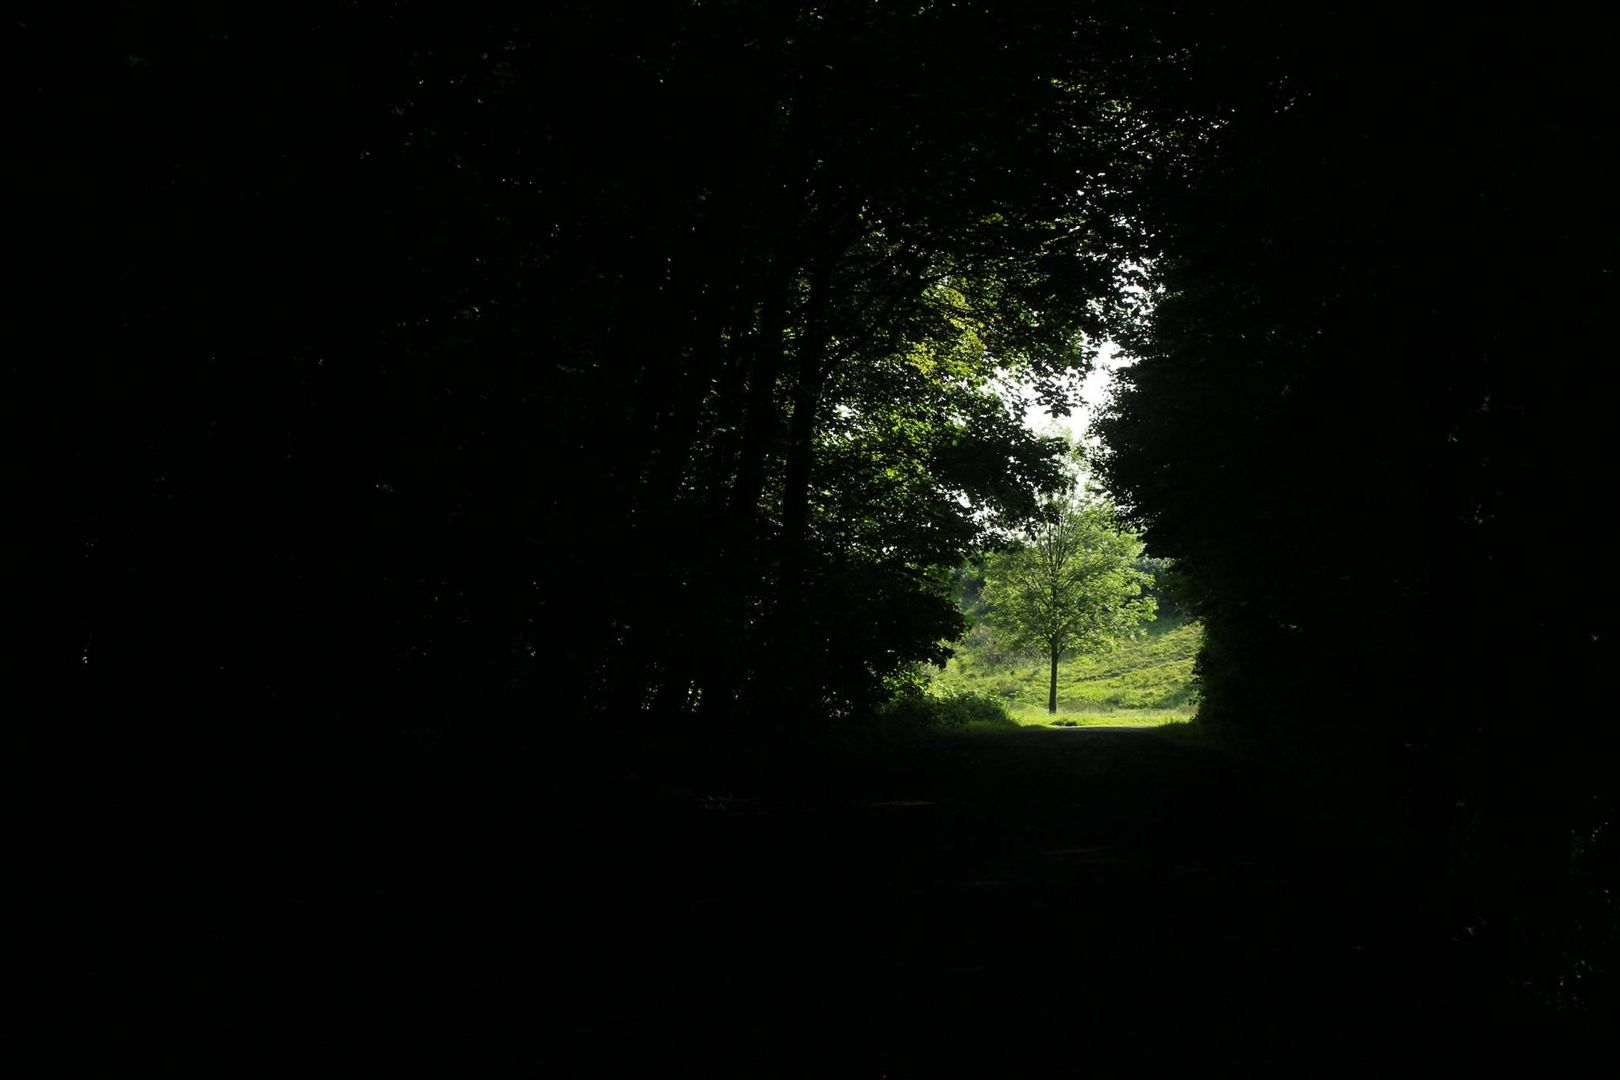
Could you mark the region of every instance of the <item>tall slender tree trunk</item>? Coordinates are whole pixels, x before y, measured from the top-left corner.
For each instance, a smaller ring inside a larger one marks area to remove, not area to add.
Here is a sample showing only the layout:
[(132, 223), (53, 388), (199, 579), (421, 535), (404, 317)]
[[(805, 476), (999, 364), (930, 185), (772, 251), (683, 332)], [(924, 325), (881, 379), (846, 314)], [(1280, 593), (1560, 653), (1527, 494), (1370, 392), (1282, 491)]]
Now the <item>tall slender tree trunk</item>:
[(806, 309), (804, 338), (795, 350), (795, 370), (781, 509), (782, 527), (777, 609), (791, 619), (796, 618), (802, 589), (809, 514), (809, 493), (814, 464), (814, 443), (817, 415), (831, 360), (825, 355), (829, 336), (827, 317), (830, 259), (823, 257), (812, 274), (810, 297)]
[(1050, 656), (1050, 671), (1048, 709), (1049, 715), (1055, 714), (1057, 706), (1057, 681), (1060, 650), (1054, 643), (1051, 647)]
[(807, 682), (814, 686), (815, 650), (808, 649), (804, 612), (810, 489), (815, 462), (816, 417), (830, 360), (825, 354), (829, 336), (827, 317), (830, 259), (824, 256), (813, 271), (803, 339), (795, 350), (795, 374), (782, 495), (776, 601), (768, 634), (765, 668), (780, 697), (783, 716), (791, 723), (804, 722), (801, 713), (808, 703), (801, 691)]
[(734, 518), (752, 527), (759, 512), (758, 503), (764, 484), (770, 441), (779, 421), (774, 395), (784, 356), (784, 334), (787, 323), (789, 299), (787, 295), (791, 272), (780, 270), (764, 301), (746, 392), (736, 471), (731, 491), (730, 512)]

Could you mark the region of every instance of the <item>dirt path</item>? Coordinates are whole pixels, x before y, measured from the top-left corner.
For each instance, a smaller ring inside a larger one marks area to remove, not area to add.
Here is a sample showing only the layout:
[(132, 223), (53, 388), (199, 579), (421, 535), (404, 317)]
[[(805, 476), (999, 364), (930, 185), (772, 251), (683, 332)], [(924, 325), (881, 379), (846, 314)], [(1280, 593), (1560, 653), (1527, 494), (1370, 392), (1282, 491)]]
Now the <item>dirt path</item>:
[(1141, 729), (1056, 729), (959, 738), (892, 756), (715, 770), (611, 748), (594, 767), (553, 746), (514, 756), (497, 776), (488, 753), (467, 756), (467, 765), (384, 785), (341, 784), (323, 804), (294, 789), (257, 835), (230, 828), (220, 843), (190, 847), (180, 888), (126, 910), (95, 967), (65, 973), (95, 993), (95, 1026), (71, 1026), (60, 1042), (143, 1072), (230, 1075), (419, 1075), (497, 1077), (1009, 1078), (1046, 1076), (1355, 1077), (1457, 1075), (1487, 1062), (1527, 1075), (1559, 1075), (1545, 1040), (1518, 1066), (1504, 1059), (1523, 1032), (1482, 1006), (1389, 868), (1333, 839), (1248, 769)]
[[(693, 872), (728, 880), (746, 864), (750, 902), (653, 962), (639, 945), (623, 970), (651, 975), (641, 993), (624, 992), (602, 1013), (582, 1019), (568, 1071), (605, 1077), (666, 1069), (669, 1075), (974, 1076), (1385, 1076), (1448, 1071), (1499, 1052), (1460, 996), (1443, 954), (1428, 951), (1389, 880), (1283, 812), (1248, 772), (1211, 754), (1179, 748), (1149, 730), (1029, 730), (960, 740), (846, 780), (820, 799), (796, 806), (741, 803), (720, 809), (730, 856)], [(673, 892), (703, 888), (695, 881), (663, 883)]]

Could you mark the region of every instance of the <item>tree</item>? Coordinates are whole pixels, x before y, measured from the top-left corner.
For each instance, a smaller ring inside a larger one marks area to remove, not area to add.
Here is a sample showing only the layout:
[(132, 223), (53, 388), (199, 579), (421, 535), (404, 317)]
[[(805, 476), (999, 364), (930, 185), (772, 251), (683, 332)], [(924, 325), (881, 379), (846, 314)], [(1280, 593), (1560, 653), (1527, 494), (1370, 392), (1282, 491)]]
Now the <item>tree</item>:
[[(555, 703), (642, 719), (697, 712), (713, 732), (795, 701), (808, 719), (860, 715), (897, 669), (933, 657), (960, 626), (941, 579), (1000, 522), (1022, 519), (1057, 479), (1049, 451), (993, 389), (1003, 373), (1041, 389), (1052, 406), (1129, 306), (1119, 285), (1158, 252), (1145, 193), (1163, 186), (1198, 118), (1157, 104), (1159, 75), (1121, 60), (1164, 53), (1106, 6), (1027, 0), (903, 6), (669, 0), (628, 9), (564, 0), (516, 17), (407, 5), (378, 20), (347, 9), (314, 20), (278, 7), (191, 21), (150, 0), (130, 0), (93, 38), (43, 5), (27, 19), (31, 201), (73, 207), (21, 241), (40, 271), (23, 305), (43, 316), (19, 343), (18, 399), (50, 404), (18, 446), (63, 465), (67, 479), (44, 505), (69, 507), (67, 540), (51, 545), (72, 595), (54, 655), (94, 699), (77, 711), (111, 717), (104, 700), (184, 698), (211, 733), (214, 702), (251, 695), (266, 731), (307, 723), (372, 739), (372, 724), (460, 723), (440, 704), (480, 682), (519, 731)], [(184, 694), (171, 693), (174, 657), (187, 657)], [(399, 697), (399, 708), (377, 708), (378, 686)]]
[(1034, 526), (1025, 545), (991, 559), (987, 567), (984, 595), (991, 609), (991, 619), (1021, 647), (1042, 648), (1050, 660), (1048, 713), (1056, 713), (1058, 661), (1064, 652), (1093, 653), (1106, 651), (1155, 616), (1156, 602), (1143, 589), (1152, 579), (1137, 566), (1143, 547), (1135, 535), (1118, 529), (1113, 508), (1103, 502), (1065, 499), (1050, 503), (1044, 519)]
[[(1243, 106), (1209, 144), (1212, 164), (1166, 224), (1167, 255), (1152, 266), (1153, 301), (1102, 427), (1102, 477), (1154, 551), (1175, 559), (1204, 628), (1200, 722), (1297, 768), (1325, 766), (1408, 846), (1427, 888), (1456, 891), (1433, 904), (1495, 927), (1497, 956), (1540, 957), (1510, 981), (1550, 1000), (1603, 992), (1581, 971), (1618, 971), (1614, 914), (1594, 916), (1620, 888), (1620, 859), (1598, 870), (1582, 840), (1620, 817), (1620, 732), (1612, 722), (1615, 575), (1597, 574), (1576, 594), (1547, 590), (1548, 536), (1564, 551), (1599, 551), (1613, 544), (1602, 499), (1620, 462), (1599, 357), (1616, 355), (1618, 285), (1608, 238), (1620, 231), (1609, 165), (1616, 153), (1613, 20), (1604, 14), (1557, 20), (1481, 14), (1473, 19), (1413, 20), (1398, 36), (1341, 14), (1329, 26), (1291, 17), (1206, 57), (1263, 107)], [(1352, 687), (1379, 671), (1381, 708), (1323, 687)], [(1525, 739), (1529, 716), (1559, 716), (1557, 738)], [(1379, 793), (1400, 793), (1407, 805), (1373, 809)]]

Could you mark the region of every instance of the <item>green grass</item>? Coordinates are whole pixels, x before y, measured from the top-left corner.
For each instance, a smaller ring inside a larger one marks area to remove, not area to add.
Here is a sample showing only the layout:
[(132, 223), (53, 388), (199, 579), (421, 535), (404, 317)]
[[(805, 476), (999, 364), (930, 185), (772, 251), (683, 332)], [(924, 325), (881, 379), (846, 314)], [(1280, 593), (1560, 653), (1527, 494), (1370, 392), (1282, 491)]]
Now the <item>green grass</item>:
[(1049, 715), (1044, 707), (1015, 705), (1005, 708), (1003, 717), (972, 718), (960, 729), (970, 733), (977, 732), (1015, 730), (1021, 728), (1131, 727), (1152, 728), (1182, 727), (1190, 724), (1194, 716), (1193, 709), (1164, 709), (1120, 710), (1112, 712), (1061, 712)]
[(1021, 727), (1093, 727), (1100, 726), (1123, 727), (1156, 726), (1190, 721), (1193, 716), (1193, 709), (1124, 709), (1112, 711), (1077, 710), (1049, 714), (1044, 706), (1036, 707), (1015, 704), (1007, 708), (1009, 714)]
[(1049, 667), (1042, 659), (996, 657), (979, 634), (957, 647), (957, 656), (932, 675), (931, 692), (941, 695), (970, 695), (1003, 704), (1010, 724), (977, 719), (966, 726), (969, 731), (1011, 727), (1152, 726), (1185, 723), (1195, 715), (1197, 691), (1192, 669), (1202, 638), (1202, 627), (1193, 622), (1151, 624), (1148, 635), (1101, 656), (1065, 659), (1059, 665), (1057, 714), (1047, 714)]

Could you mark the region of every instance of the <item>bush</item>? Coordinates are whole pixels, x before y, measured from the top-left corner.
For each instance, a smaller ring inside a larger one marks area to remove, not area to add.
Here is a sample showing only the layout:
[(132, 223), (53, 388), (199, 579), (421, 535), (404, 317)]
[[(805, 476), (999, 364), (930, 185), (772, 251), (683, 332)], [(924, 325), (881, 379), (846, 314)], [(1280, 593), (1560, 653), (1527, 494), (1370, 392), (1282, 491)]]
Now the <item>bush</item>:
[(964, 730), (974, 726), (985, 727), (1013, 727), (1017, 725), (1006, 709), (1004, 702), (983, 694), (964, 690), (946, 691), (942, 696), (930, 697), (937, 723), (942, 727)]
[(974, 728), (1014, 728), (1018, 726), (1008, 712), (1003, 703), (981, 693), (955, 689), (932, 692), (916, 686), (906, 686), (877, 710), (877, 716), (883, 727), (897, 733), (964, 732)]

